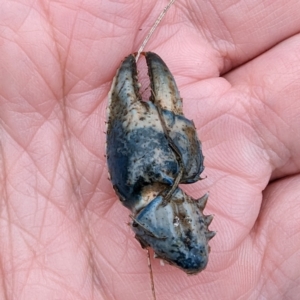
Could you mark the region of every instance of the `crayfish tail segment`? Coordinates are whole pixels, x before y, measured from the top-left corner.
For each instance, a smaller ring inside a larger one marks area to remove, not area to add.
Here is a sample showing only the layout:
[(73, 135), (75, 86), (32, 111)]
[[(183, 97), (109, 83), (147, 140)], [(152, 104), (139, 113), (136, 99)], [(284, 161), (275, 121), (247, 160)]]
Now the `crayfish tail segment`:
[(207, 266), (210, 249), (208, 242), (216, 233), (209, 230), (208, 227), (214, 217), (210, 216), (205, 216), (199, 208), (196, 201), (186, 194), (178, 187), (172, 197), (171, 201), (165, 203), (162, 196), (158, 196), (139, 212), (138, 212), (131, 227), (136, 234), (136, 239), (145, 247), (153, 247), (157, 257), (162, 259), (172, 265), (176, 266), (184, 271), (188, 274), (196, 274), (203, 270)]
[(150, 100), (158, 107), (162, 109), (171, 111), (178, 115), (182, 115), (182, 100), (175, 81), (173, 76), (168, 68), (162, 59), (156, 54), (152, 52), (146, 52), (142, 54), (146, 55), (145, 56), (148, 68), (148, 74), (150, 79), (151, 85), (151, 96)]

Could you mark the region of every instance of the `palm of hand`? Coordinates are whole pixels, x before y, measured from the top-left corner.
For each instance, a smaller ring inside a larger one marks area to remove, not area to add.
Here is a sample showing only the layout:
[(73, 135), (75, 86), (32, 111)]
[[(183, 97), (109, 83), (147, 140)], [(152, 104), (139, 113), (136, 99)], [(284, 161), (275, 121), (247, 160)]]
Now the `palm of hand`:
[[(117, 201), (107, 176), (104, 154), (106, 97), (114, 74), (121, 60), (130, 53), (136, 51), (145, 33), (164, 4), (156, 5), (154, 1), (119, 4), (93, 1), (82, 7), (74, 0), (71, 8), (55, 2), (46, 7), (41, 1), (29, 7), (17, 2), (6, 11), (5, 28), (1, 35), (1, 182), (1, 249), (2, 295), (8, 298), (79, 299), (130, 299), (151, 297), (146, 253), (138, 245), (127, 225), (129, 212)], [(158, 299), (181, 299), (185, 297), (211, 299), (224, 295), (224, 299), (249, 298), (255, 299), (261, 295), (269, 299), (294, 298), (299, 294), (299, 251), (300, 245), (299, 200), (300, 118), (299, 91), (300, 87), (299, 36), (292, 36), (300, 29), (300, 24), (294, 12), (299, 11), (299, 4), (290, 2), (281, 7), (280, 1), (262, 9), (262, 2), (242, 1), (237, 8), (228, 1), (223, 1), (222, 7), (213, 8), (213, 1), (197, 6), (197, 1), (189, 1), (187, 5), (178, 0), (146, 48), (159, 54), (173, 72), (183, 98), (185, 115), (194, 121), (203, 145), (207, 179), (184, 188), (191, 196), (200, 197), (209, 189), (211, 195), (205, 213), (215, 213), (215, 219), (210, 228), (219, 232), (210, 243), (212, 250), (208, 268), (198, 276), (188, 278), (183, 272), (168, 266), (162, 268), (156, 260), (152, 262)], [(280, 20), (270, 16), (281, 8)], [(15, 11), (15, 16), (11, 16), (8, 11)], [(256, 26), (258, 16), (261, 24)]]

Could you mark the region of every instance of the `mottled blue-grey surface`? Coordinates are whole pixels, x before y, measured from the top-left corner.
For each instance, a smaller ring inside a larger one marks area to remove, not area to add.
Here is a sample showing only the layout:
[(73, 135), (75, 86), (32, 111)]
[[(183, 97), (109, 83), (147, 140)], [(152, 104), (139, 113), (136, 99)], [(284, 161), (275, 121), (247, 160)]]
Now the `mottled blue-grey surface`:
[(207, 199), (206, 195), (197, 201), (193, 199), (177, 187), (178, 183), (194, 183), (200, 179), (200, 175), (204, 168), (200, 141), (198, 140), (193, 122), (185, 118), (182, 112), (182, 102), (174, 78), (165, 64), (158, 55), (148, 52), (145, 53), (151, 85), (152, 94), (149, 102), (141, 101), (138, 82), (135, 55), (129, 55), (122, 63), (113, 82), (109, 97), (107, 137), (107, 159), (110, 176), (113, 186), (123, 204), (133, 212), (133, 221), (132, 226), (137, 238), (143, 247), (151, 246), (159, 257), (191, 274), (197, 273), (205, 268), (207, 264), (209, 250), (208, 241), (215, 234), (207, 229), (213, 217), (202, 215)]

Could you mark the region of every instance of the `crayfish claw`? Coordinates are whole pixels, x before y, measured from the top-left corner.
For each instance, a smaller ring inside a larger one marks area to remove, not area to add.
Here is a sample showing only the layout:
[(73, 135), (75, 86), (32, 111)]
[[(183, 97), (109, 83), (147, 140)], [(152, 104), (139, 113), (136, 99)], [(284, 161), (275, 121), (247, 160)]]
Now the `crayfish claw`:
[(113, 81), (109, 96), (107, 131), (107, 161), (112, 184), (123, 205), (130, 209), (132, 213), (132, 221), (131, 226), (143, 248), (152, 247), (158, 257), (162, 258), (169, 263), (178, 267), (189, 274), (196, 274), (206, 267), (210, 249), (208, 242), (216, 233), (207, 229), (214, 216), (205, 216), (203, 212), (208, 198), (208, 193), (196, 200), (184, 193), (178, 186), (183, 183), (192, 183), (200, 180), (200, 175), (204, 169), (201, 145), (196, 133), (194, 123), (183, 115), (182, 108), (182, 101), (174, 78), (167, 66), (157, 54), (150, 52), (145, 52), (152, 93), (149, 101), (143, 101), (139, 91), (135, 54), (131, 54), (124, 59)]

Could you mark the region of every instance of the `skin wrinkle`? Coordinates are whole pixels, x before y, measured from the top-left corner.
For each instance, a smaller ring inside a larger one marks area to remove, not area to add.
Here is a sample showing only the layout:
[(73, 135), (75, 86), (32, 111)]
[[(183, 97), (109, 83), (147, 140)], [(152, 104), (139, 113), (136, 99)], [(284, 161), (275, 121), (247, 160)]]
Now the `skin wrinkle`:
[[(105, 261), (106, 267), (109, 266), (110, 269), (116, 272), (116, 276), (117, 276), (120, 278), (118, 279), (122, 279), (121, 275), (116, 268), (112, 265), (111, 260), (111, 258), (110, 257), (102, 256), (101, 257), (102, 261)], [(100, 252), (101, 249), (100, 249), (96, 249)], [(97, 261), (99, 261), (99, 258), (97, 258)], [(114, 242), (116, 241), (113, 241), (113, 238), (112, 241)], [(96, 247), (98, 248), (98, 246)], [(104, 277), (105, 279), (105, 276)]]
[[(15, 266), (15, 270), (21, 271), (25, 271), (26, 276), (24, 276), (28, 281), (30, 278), (30, 273), (32, 272), (34, 273), (36, 268), (37, 268), (43, 265), (44, 261), (45, 251), (41, 251), (41, 246), (39, 246), (39, 243), (34, 244), (34, 246), (27, 242), (28, 237), (24, 238), (21, 234), (22, 240), (26, 246), (26, 251), (27, 257), (25, 261), (21, 264)], [(49, 268), (48, 267), (47, 272), (47, 273), (51, 273), (51, 269)], [(24, 283), (23, 286), (26, 287), (26, 283)], [(43, 245), (42, 249), (46, 248)], [(58, 271), (56, 273), (58, 276)], [(53, 270), (52, 273), (54, 273)]]
[(60, 203), (59, 202), (55, 202), (51, 197), (47, 201), (53, 204), (53, 208), (54, 207), (62, 214), (60, 215), (64, 215), (64, 223), (66, 220), (69, 221), (71, 224), (76, 225), (78, 222), (78, 220), (73, 218), (73, 216), (69, 214), (64, 211), (65, 207), (61, 207)]
[[(38, 172), (39, 170), (39, 175), (41, 175), (51, 186), (51, 179), (52, 181), (55, 176), (55, 172), (53, 172), (53, 177), (48, 179), (43, 173), (42, 166), (39, 167), (39, 161), (34, 159), (34, 152), (32, 152), (28, 149), (28, 151), (25, 150), (27, 153), (32, 163), (36, 166), (37, 170)], [(29, 142), (28, 147), (31, 146), (31, 143), (35, 136), (32, 136), (32, 140)], [(37, 135), (37, 132), (36, 133)]]
[[(142, 14), (143, 6), (140, 6), (140, 8), (138, 16), (140, 16), (139, 21), (138, 20), (137, 24), (141, 24), (142, 25), (137, 25), (136, 28), (144, 28), (148, 27), (151, 28), (152, 24), (151, 25), (147, 24), (149, 23), (149, 18), (151, 19), (153, 15), (153, 11), (155, 7), (155, 2), (150, 9), (146, 11), (146, 15)], [(135, 41), (136, 42), (133, 44), (139, 43), (137, 44), (141, 44), (141, 43), (140, 39), (137, 38), (139, 34), (139, 31), (137, 31), (137, 34), (134, 39)], [(142, 41), (144, 38), (143, 36)], [(156, 15), (155, 13), (154, 15)], [(151, 39), (150, 40), (151, 42)]]
[[(269, 217), (264, 219), (269, 223), (275, 224), (272, 227), (274, 228), (279, 228), (279, 230), (281, 229), (280, 225), (272, 216), (273, 215), (267, 216)], [(269, 272), (271, 274), (273, 274), (275, 269), (275, 268), (279, 267), (276, 265), (278, 264), (274, 265), (273, 269), (270, 269)], [(265, 206), (269, 206), (270, 204), (269, 200), (268, 202), (264, 202), (266, 203)], [(274, 235), (274, 232), (271, 227), (270, 229), (270, 230)], [(278, 255), (281, 256), (281, 251), (278, 251)], [(288, 187), (286, 186), (285, 189), (286, 190), (288, 190)], [(273, 238), (273, 236), (271, 236), (271, 241)], [(275, 240), (276, 242), (277, 238), (277, 236)], [(283, 211), (282, 214), (284, 214)], [(287, 256), (290, 257), (290, 256), (291, 255)], [(286, 185), (287, 185), (288, 184), (284, 184)], [(290, 235), (289, 233), (288, 236)], [(276, 283), (275, 280), (274, 282)], [(284, 182), (286, 183), (286, 181)], [(290, 185), (289, 183), (288, 185)], [(277, 230), (278, 233), (278, 229)], [(265, 209), (264, 210), (265, 212)]]
[(104, 289), (101, 281), (99, 281), (99, 278), (104, 277), (106, 276), (104, 276), (99, 274), (99, 269), (101, 270), (100, 268), (96, 268), (97, 264), (93, 265), (92, 263), (90, 266), (90, 267), (92, 275), (92, 297), (96, 299), (99, 298), (100, 294), (105, 300), (105, 297), (112, 298), (112, 292), (108, 289)]
[[(209, 135), (210, 131), (213, 131), (215, 126), (217, 125), (213, 125), (216, 123), (217, 124), (219, 123), (219, 119), (223, 114), (224, 113), (225, 113), (224, 109), (223, 111), (218, 114), (220, 115), (215, 116), (205, 124), (202, 127), (201, 125), (201, 129), (198, 129), (197, 132), (201, 130), (200, 134), (199, 134), (201, 137), (201, 132), (204, 131), (208, 132)], [(219, 145), (217, 144), (212, 147), (210, 147), (210, 149)], [(206, 127), (210, 127), (212, 129), (207, 129)], [(196, 126), (196, 119), (195, 121), (194, 120)], [(198, 127), (197, 125), (196, 128)]]
[[(96, 267), (95, 268), (96, 264), (95, 261), (93, 259), (90, 253), (89, 258), (90, 256), (89, 263), (89, 269), (91, 270), (91, 274), (92, 280), (91, 278), (92, 286), (92, 290), (91, 295), (92, 293), (92, 298), (96, 298), (99, 293), (97, 291), (99, 290), (100, 292), (101, 288), (101, 285), (98, 279), (100, 278), (100, 275), (96, 276), (94, 275), (98, 273)], [(102, 294), (104, 297), (104, 292)], [(109, 294), (108, 292), (107, 294)]]
[[(109, 209), (105, 211), (101, 220), (103, 222), (108, 225), (112, 225), (112, 227), (114, 227), (118, 228), (118, 232), (121, 233), (122, 233), (123, 236), (125, 236), (130, 232), (129, 228), (128, 223), (124, 224), (117, 223), (111, 220), (110, 219), (109, 214), (112, 213), (113, 209), (112, 205)], [(116, 242), (113, 240), (112, 238), (112, 242)], [(125, 225), (127, 226), (124, 226)]]
[[(248, 104), (247, 109), (245, 105), (245, 113), (247, 113), (252, 122), (254, 130), (256, 129), (257, 137), (261, 140), (261, 144), (264, 145), (264, 149), (268, 151), (268, 149), (273, 149), (271, 146), (266, 144), (268, 142), (263, 139), (263, 137), (257, 129), (260, 127), (257, 123), (258, 122), (253, 119), (253, 110), (256, 112), (255, 116), (260, 116), (260, 114), (261, 108), (256, 106), (259, 105), (263, 105), (264, 109), (262, 110), (264, 111), (263, 118), (260, 119), (262, 125), (264, 119), (265, 121), (266, 109), (272, 112), (287, 126), (289, 125), (281, 118), (280, 117), (272, 107), (265, 102), (267, 101), (261, 101), (260, 98), (265, 94), (261, 91), (259, 96), (255, 91), (257, 91), (257, 88), (254, 89), (252, 84), (252, 88), (248, 88), (251, 93), (251, 97), (250, 95)], [(265, 127), (271, 135), (275, 138), (276, 135), (272, 133), (272, 131), (266, 127)], [(284, 141), (280, 141), (281, 144), (284, 145)], [(271, 155), (269, 155), (269, 160), (271, 160)], [(261, 85), (260, 88), (264, 88)]]
[[(7, 203), (4, 201), (8, 199), (7, 194), (5, 170), (6, 170), (6, 166), (4, 157), (4, 153), (1, 138), (0, 140), (0, 145), (1, 165), (1, 195), (0, 216), (0, 221), (6, 221), (3, 217), (3, 212), (7, 207)], [(5, 297), (5, 299), (9, 299), (8, 294), (7, 288), (8, 282), (8, 277), (5, 271), (5, 269), (3, 269), (3, 260), (1, 255), (0, 258), (0, 266), (1, 274), (4, 276), (1, 276), (2, 280), (0, 281), (2, 282), (1, 286), (3, 289), (3, 293)], [(8, 230), (11, 235), (11, 233), (10, 226), (8, 226)], [(1, 125), (1, 133), (3, 129)], [(2, 237), (2, 231), (1, 233), (1, 239)], [(2, 133), (0, 136), (1, 137), (2, 137)]]
[[(37, 259), (41, 257), (43, 260), (44, 256), (44, 253), (37, 254), (39, 251), (31, 246), (28, 242), (27, 244), (27, 240), (24, 238), (23, 240), (25, 244), (26, 244), (28, 249), (30, 249), (31, 253), (32, 253), (31, 262), (29, 266), (28, 265), (28, 270), (26, 273), (26, 274), (25, 278), (29, 281), (30, 276), (30, 272), (33, 270), (35, 270), (35, 264), (39, 265), (39, 260)], [(47, 273), (51, 273), (57, 275), (58, 275), (58, 272), (54, 273), (51, 269), (47, 269)], [(25, 281), (24, 287), (24, 289), (26, 285), (27, 285)]]
[(9, 299), (8, 295), (7, 286), (5, 279), (4, 273), (5, 275), (5, 270), (3, 269), (2, 262), (2, 258), (0, 261), (0, 274), (2, 275), (1, 278), (1, 282), (0, 286), (2, 290), (0, 295), (3, 295), (4, 296), (3, 300)]
[[(215, 160), (214, 162), (209, 162), (209, 165), (207, 162), (207, 165), (210, 169), (215, 170), (219, 172), (223, 170), (225, 166), (228, 167), (230, 166), (229, 162), (221, 164), (219, 159), (216, 164)], [(240, 174), (236, 168), (232, 167), (230, 169), (230, 174), (228, 171), (228, 174), (224, 177), (229, 176), (229, 174), (239, 176), (237, 175), (241, 175)], [(251, 176), (247, 176), (246, 178), (248, 179), (247, 182), (251, 182), (251, 178), (253, 182), (252, 183), (255, 182), (255, 177)], [(214, 181), (217, 182), (225, 178), (218, 178), (218, 179)], [(217, 167), (218, 164), (221, 167)]]
[[(95, 157), (97, 157), (96, 153), (91, 152), (85, 144), (84, 141), (85, 140), (81, 141), (80, 142), (80, 138), (82, 134), (83, 134), (85, 130), (89, 128), (90, 124), (87, 122), (85, 125), (80, 128), (80, 132), (76, 133), (75, 127), (74, 130), (72, 126), (70, 126), (69, 134), (76, 138), (76, 142), (77, 142), (81, 145), (85, 147), (85, 149), (88, 153), (89, 154)], [(88, 117), (87, 120), (88, 122)], [(104, 163), (103, 164), (104, 166)]]
[[(209, 26), (206, 23), (205, 30), (201, 27), (197, 29), (202, 31), (204, 36), (206, 37), (206, 40), (213, 49), (215, 49), (221, 59), (222, 63), (218, 68), (220, 74), (223, 74), (226, 66), (226, 70), (231, 69), (231, 64), (232, 66), (229, 56), (228, 51), (224, 50), (223, 51), (219, 45), (220, 37), (216, 38), (214, 33), (213, 32), (209, 30)], [(232, 36), (231, 35), (229, 30), (227, 30), (227, 34), (229, 34), (230, 39), (226, 39), (226, 44), (228, 44), (234, 46), (233, 40), (234, 40)], [(217, 12), (217, 11), (215, 7), (211, 2), (211, 7), (213, 8), (214, 12), (216, 12), (219, 17), (218, 20), (228, 29), (225, 23)], [(203, 14), (202, 13), (202, 18), (201, 18), (204, 22), (205, 18)], [(197, 18), (196, 20), (193, 21), (197, 21)], [(192, 11), (194, 11), (193, 8)], [(221, 26), (218, 27), (221, 28)]]
[[(233, 217), (230, 218), (230, 221), (228, 221), (228, 215), (227, 211), (226, 213), (220, 208), (214, 206), (213, 209), (220, 218), (219, 223), (221, 219), (222, 223), (223, 221), (223, 227), (225, 223), (226, 224), (226, 219), (228, 224), (224, 226), (228, 231), (228, 235), (232, 238), (234, 237), (235, 231), (236, 230), (241, 232), (242, 230), (241, 231), (242, 228), (247, 230), (247, 233), (245, 233), (237, 239), (231, 241), (225, 246), (227, 247), (222, 249), (223, 253), (224, 251), (228, 252), (233, 250), (239, 244), (243, 243), (244, 241), (245, 236), (250, 233), (253, 227), (251, 227), (247, 226)], [(239, 225), (238, 230), (236, 229), (228, 229), (232, 227), (228, 223)], [(256, 219), (255, 220), (254, 218), (252, 223), (254, 223)], [(217, 232), (220, 233), (221, 231)]]
[[(236, 114), (230, 113), (228, 110), (227, 115), (229, 116), (235, 118), (233, 119), (237, 118), (238, 121), (242, 122), (242, 124), (245, 124), (248, 129), (252, 129), (254, 127), (252, 126), (251, 126), (250, 122), (248, 122), (244, 119), (246, 119), (242, 114), (240, 119)], [(262, 145), (258, 147), (261, 148), (262, 152), (264, 149), (263, 147), (262, 149), (263, 141), (258, 134), (256, 131), (257, 135), (255, 135), (259, 138), (258, 141), (262, 142), (257, 144), (252, 140), (254, 139), (249, 139), (249, 143), (250, 142), (255, 145), (261, 144)], [(249, 111), (246, 107), (248, 106), (249, 108), (249, 105), (245, 106), (243, 101), (238, 103), (243, 105), (241, 106), (244, 106), (244, 113), (248, 114), (248, 120), (252, 122), (251, 118), (251, 114), (247, 112)], [(217, 145), (213, 146), (216, 147)], [(212, 149), (211, 146), (210, 149)], [(246, 174), (245, 175), (246, 177)]]
[[(2, 122), (2, 126), (4, 127), (6, 132), (7, 132), (10, 137), (12, 137), (15, 143), (26, 152), (27, 148), (31, 143), (33, 138), (34, 138), (34, 134), (33, 137), (31, 134), (31, 139), (27, 141), (24, 144), (18, 141), (19, 132), (16, 132), (18, 133), (14, 135), (14, 133), (12, 129), (10, 128), (9, 124), (7, 124), (4, 122)], [(6, 126), (3, 126), (4, 125)]]
[[(9, 203), (7, 202), (4, 207), (6, 209), (7, 217), (7, 228), (5, 228), (9, 234), (9, 237), (13, 236), (12, 231), (12, 226), (10, 226), (10, 224), (15, 225), (13, 224), (11, 214), (9, 209)], [(14, 273), (9, 271), (9, 275), (5, 274), (4, 278), (7, 279), (7, 282), (5, 287), (5, 291), (7, 291), (6, 286), (9, 286), (13, 291), (14, 287), (14, 281), (15, 283), (14, 277)], [(14, 253), (14, 249), (12, 241), (12, 238), (8, 239), (8, 243), (7, 248), (9, 248), (10, 253)], [(6, 257), (6, 262), (8, 261), (9, 266), (10, 264), (10, 270), (13, 270), (13, 265), (14, 267), (13, 261), (13, 257), (11, 256), (7, 259)], [(4, 200), (8, 201), (7, 183), (6, 179), (4, 184), (2, 183), (2, 187), (4, 185), (5, 193), (5, 197)], [(1, 148), (2, 156), (4, 152), (2, 146), (2, 142), (1, 144)], [(2, 255), (1, 257), (1, 267), (3, 264)], [(4, 159), (2, 163), (5, 167), (5, 165), (4, 161), (7, 161), (5, 160)], [(1, 216), (3, 215), (3, 211), (1, 208)], [(1, 217), (2, 221), (3, 220), (5, 218)], [(11, 279), (9, 283), (8, 279)]]
[[(87, 183), (94, 186), (97, 186), (97, 182), (98, 184), (101, 178), (101, 176), (99, 177), (96, 183), (94, 181), (90, 181), (88, 177), (87, 178), (84, 174), (80, 174), (80, 182), (83, 182), (85, 179)], [(91, 199), (92, 198), (90, 198), (85, 199), (87, 200), (88, 203)]]
[[(222, 20), (221, 15), (222, 15), (222, 11), (218, 12), (218, 11), (212, 1), (211, 4), (211, 6), (218, 17), (219, 20), (223, 26), (221, 26), (219, 27), (222, 28), (224, 27), (226, 30), (226, 34), (228, 34), (230, 39), (227, 39), (227, 42), (231, 44), (229, 45), (235, 45), (233, 36), (231, 34), (229, 29), (226, 24), (226, 22)], [(214, 40), (214, 44), (217, 43), (215, 44), (219, 43), (220, 38), (214, 38), (215, 35), (211, 32), (210, 37), (211, 37), (210, 41), (213, 40)], [(224, 51), (221, 51), (220, 47), (219, 49), (218, 49), (220, 53), (224, 53)], [(227, 54), (222, 57), (228, 57), (228, 55)]]
[[(280, 117), (272, 107), (265, 102), (263, 101), (260, 102), (258, 101), (255, 102), (262, 104), (264, 108), (264, 112), (267, 110), (275, 114), (275, 116), (279, 118), (287, 127), (289, 125), (281, 118)], [(261, 143), (266, 146), (263, 148), (269, 152), (270, 150), (275, 148), (270, 145), (268, 145), (266, 140), (264, 140), (259, 131), (258, 129), (257, 132), (257, 136), (261, 139)], [(253, 129), (259, 128), (259, 125), (256, 125), (258, 121), (253, 120), (252, 116)], [(275, 133), (274, 135), (272, 130), (266, 127), (264, 128), (269, 131), (267, 132), (270, 134), (275, 138), (276, 138), (276, 134)], [(283, 145), (287, 151), (289, 153), (288, 148), (283, 141), (277, 138), (281, 145)], [(286, 161), (278, 165), (281, 165), (285, 164), (287, 160), (291, 157), (290, 153), (285, 160)], [(264, 113), (264, 117), (260, 119), (260, 123), (263, 124), (265, 119), (265, 113)], [(261, 110), (259, 109), (256, 110), (258, 112), (255, 116), (260, 116), (259, 111)], [(269, 159), (271, 162), (272, 158), (272, 155), (269, 155)], [(277, 165), (274, 161), (273, 163), (273, 168)], [(255, 110), (256, 105), (252, 105), (252, 107)], [(280, 158), (279, 152), (275, 154)], [(251, 97), (251, 99), (256, 99), (255, 97)], [(250, 114), (249, 117), (251, 117)]]
[[(225, 156), (221, 156), (218, 160), (217, 158), (212, 162), (208, 162), (210, 168), (211, 167), (215, 167), (213, 168), (218, 169), (219, 168), (214, 165), (218, 164), (224, 168), (225, 167), (227, 168), (226, 169), (230, 170), (230, 174), (243, 174), (247, 180), (252, 180), (256, 178), (256, 174), (253, 174), (254, 170), (253, 169), (251, 173), (247, 175), (247, 173), (249, 173), (249, 169), (246, 167), (249, 166), (250, 160), (250, 156), (253, 157), (254, 152), (256, 155), (256, 151), (252, 151), (249, 155), (248, 160), (247, 158), (246, 162), (244, 157), (238, 157), (234, 163), (231, 163), (229, 159), (228, 161)], [(230, 148), (230, 147), (227, 141), (224, 141), (219, 144), (209, 148), (210, 153), (214, 153), (220, 149), (220, 150), (226, 148)], [(235, 150), (232, 154), (239, 154), (239, 152)], [(236, 145), (235, 141), (232, 145)], [(214, 149), (216, 150), (212, 152), (213, 148)]]
[[(102, 215), (104, 216), (104, 220), (105, 220), (107, 215), (110, 213), (111, 209), (111, 204), (115, 199), (115, 194), (111, 195), (108, 195), (107, 199), (106, 201), (102, 201), (104, 202), (102, 206), (101, 204), (101, 217)], [(97, 212), (92, 212), (94, 213), (98, 216), (100, 217), (100, 214), (97, 214)]]
[[(80, 300), (80, 299), (85, 300), (87, 300), (83, 297), (85, 296), (82, 296), (78, 290), (78, 289), (71, 287), (71, 286), (64, 283), (63, 284), (64, 288), (68, 291), (67, 295), (69, 296), (71, 293), (71, 299), (75, 299), (73, 298)], [(58, 279), (51, 278), (54, 283), (61, 284), (61, 280), (60, 278)], [(46, 283), (45, 286), (46, 287), (47, 287)]]
[[(23, 228), (22, 226), (23, 225), (16, 222), (12, 222), (10, 223), (14, 226), (11, 226), (15, 229), (17, 229), (21, 232), (23, 232), (27, 234), (28, 236), (36, 241), (38, 241), (38, 240), (35, 235), (35, 234), (30, 233), (30, 231)], [(9, 208), (16, 214), (14, 215), (17, 215), (16, 210), (15, 211), (14, 207), (10, 206)], [(2, 217), (1, 219), (5, 221), (9, 221), (8, 217), (7, 219)]]
[(87, 273), (91, 273), (92, 281), (91, 279), (92, 293), (93, 295), (97, 295), (97, 291), (101, 291), (102, 289), (102, 287), (99, 281), (99, 278), (101, 278), (95, 275), (99, 272), (97, 272), (97, 267), (96, 269), (97, 262), (97, 258), (96, 260), (92, 250), (90, 249), (94, 249), (95, 244), (93, 242), (91, 238), (91, 233), (88, 227), (87, 228), (87, 232), (84, 236), (86, 241), (86, 244), (90, 246), (88, 249), (88, 262)]
[[(236, 248), (236, 247), (244, 242), (244, 237), (248, 234), (251, 229), (240, 221), (237, 220), (237, 219), (231, 218), (233, 219), (229, 221), (232, 223), (232, 222), (240, 227), (237, 228), (243, 228), (247, 230), (249, 232), (245, 233), (244, 234), (244, 235), (239, 237), (239, 240), (232, 241), (230, 245), (227, 245), (226, 250), (222, 249), (223, 252), (229, 252)], [(223, 210), (216, 208), (214, 208), (214, 211), (218, 212), (218, 216), (224, 219), (224, 220), (228, 220), (228, 214), (223, 212)], [(229, 231), (229, 235), (234, 236), (234, 231), (229, 229), (230, 226), (228, 224), (226, 229)]]
[[(68, 121), (66, 107), (66, 102), (65, 83), (65, 72), (62, 70), (66, 70), (67, 60), (62, 64), (62, 61), (59, 49), (59, 47), (56, 47), (58, 56), (61, 63), (59, 65), (61, 66), (62, 82), (62, 99), (61, 106), (64, 117), (65, 116), (64, 120), (66, 120), (63, 124), (63, 132), (65, 144), (67, 151), (66, 155), (64, 155), (64, 158), (67, 164), (67, 166), (69, 170), (69, 174), (73, 174), (73, 181), (75, 176), (75, 183), (74, 181), (72, 182), (73, 188), (77, 197), (82, 198), (81, 195), (76, 192), (76, 190), (75, 186), (79, 186), (80, 181), (79, 180), (76, 170), (76, 166), (74, 161), (72, 158), (74, 156), (72, 152), (72, 148), (71, 148), (69, 143), (70, 137), (70, 133), (68, 129), (67, 123)], [(54, 29), (52, 32), (54, 39), (56, 45), (57, 45), (58, 39), (55, 38), (55, 34)], [(76, 14), (73, 24), (75, 24), (78, 14)], [(68, 43), (67, 53), (70, 49), (70, 43)], [(72, 37), (72, 33), (70, 39), (70, 41)], [(65, 151), (61, 152), (65, 154)], [(69, 159), (67, 158), (71, 158), (71, 161)]]
[[(164, 47), (172, 37), (172, 36), (171, 34), (168, 38), (160, 43), (156, 43), (155, 46), (155, 47), (160, 48), (160, 47), (163, 48), (164, 48)], [(175, 35), (176, 34), (172, 35), (175, 36)]]
[[(39, 67), (35, 61), (33, 60), (35, 59), (30, 58), (29, 52), (27, 52), (25, 47), (22, 48), (22, 47), (20, 44), (19, 47), (29, 60), (33, 65), (34, 66), (36, 71), (40, 68)], [(55, 94), (54, 92), (51, 88), (51, 87), (47, 82), (46, 78), (45, 77), (42, 73), (43, 72), (35, 72), (35, 75), (37, 75), (42, 78), (43, 82), (47, 85), (49, 89), (52, 93), (55, 98)], [(29, 101), (28, 103), (30, 103)]]
[[(46, 227), (42, 226), (46, 224), (46, 217), (48, 210), (49, 206), (49, 202), (46, 201), (45, 206), (43, 212), (43, 217), (41, 218), (42, 220), (39, 232), (37, 235), (40, 240), (42, 240), (43, 234), (45, 230), (43, 229), (47, 227), (45, 226)], [(51, 191), (50, 189), (48, 194), (49, 196), (51, 195)], [(50, 196), (49, 198), (51, 198)]]

